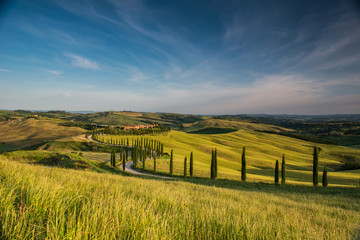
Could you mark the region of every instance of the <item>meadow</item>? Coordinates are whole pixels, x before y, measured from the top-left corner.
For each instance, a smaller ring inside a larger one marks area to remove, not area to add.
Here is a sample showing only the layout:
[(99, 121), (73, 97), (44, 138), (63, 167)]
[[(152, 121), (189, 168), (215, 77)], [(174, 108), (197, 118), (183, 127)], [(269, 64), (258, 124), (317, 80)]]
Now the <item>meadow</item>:
[[(218, 152), (218, 178), (225, 179), (240, 180), (241, 174), (241, 160), (242, 148), (246, 146), (247, 172), (248, 181), (265, 182), (273, 182), (275, 164), (276, 160), (281, 160), (283, 154), (285, 154), (287, 175), (287, 182), (294, 184), (312, 184), (312, 178), (313, 148), (315, 145), (320, 148), (319, 171), (321, 180), (321, 171), (325, 165), (329, 172), (328, 174), (329, 184), (333, 186), (358, 186), (360, 177), (360, 170), (345, 170), (339, 171), (350, 162), (357, 166), (360, 162), (360, 150), (346, 147), (326, 144), (318, 144), (280, 135), (258, 132), (251, 130), (239, 130), (234, 132), (223, 134), (193, 134), (176, 131), (172, 131), (162, 134), (154, 136), (144, 136), (144, 138), (160, 140), (159, 141), (164, 144), (164, 152), (169, 154), (172, 148), (174, 151), (174, 174), (178, 176), (182, 176), (184, 171), (184, 156), (189, 157), (191, 151), (194, 155), (194, 177), (208, 178), (210, 174), (211, 149), (216, 148)], [(169, 158), (157, 159), (157, 171), (161, 174), (169, 174)], [(118, 139), (129, 138), (131, 143), (134, 136), (127, 136), (105, 135), (102, 138), (106, 141)], [(148, 160), (146, 163), (146, 171), (152, 171), (153, 167), (153, 161)]]
[(30, 165), (8, 160), (0, 156), (0, 239), (350, 239), (359, 237), (360, 208), (359, 191), (351, 188), (318, 188), (303, 186), (277, 186), (273, 184), (202, 180), (162, 180), (91, 172), (57, 168), (48, 168), (36, 165)]

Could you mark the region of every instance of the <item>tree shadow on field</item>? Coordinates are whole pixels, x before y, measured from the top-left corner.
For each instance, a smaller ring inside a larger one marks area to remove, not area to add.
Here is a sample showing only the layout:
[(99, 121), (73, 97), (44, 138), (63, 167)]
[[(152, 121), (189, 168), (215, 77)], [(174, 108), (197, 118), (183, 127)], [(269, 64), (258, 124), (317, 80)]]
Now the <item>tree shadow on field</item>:
[(191, 178), (189, 177), (185, 179), (181, 177), (175, 177), (171, 179), (161, 179), (150, 176), (132, 175), (135, 177), (145, 179), (149, 179), (161, 181), (180, 182), (184, 182), (199, 185), (219, 188), (235, 190), (251, 192), (259, 192), (277, 195), (287, 194), (293, 194), (295, 197), (298, 196), (310, 195), (315, 196), (340, 196), (355, 200), (360, 199), (360, 187), (327, 187), (325, 188), (321, 186), (321, 182), (317, 187), (311, 186), (298, 185), (290, 184), (279, 184), (277, 185), (272, 183), (260, 182), (244, 182), (236, 180), (220, 179), (212, 180), (207, 178), (203, 178), (195, 177)]

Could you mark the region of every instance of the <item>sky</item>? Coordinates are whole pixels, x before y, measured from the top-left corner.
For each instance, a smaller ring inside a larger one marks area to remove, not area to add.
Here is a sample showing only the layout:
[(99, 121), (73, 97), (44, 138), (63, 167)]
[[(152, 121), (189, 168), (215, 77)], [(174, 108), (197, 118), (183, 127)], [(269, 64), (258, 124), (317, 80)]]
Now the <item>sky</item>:
[(71, 0), (0, 0), (0, 109), (8, 109), (90, 111), (124, 110), (148, 112), (168, 112), (198, 114), (323, 114), (360, 113), (360, 5), (357, 1), (305, 0), (251, 0), (247, 1), (209, 0), (200, 1), (174, 0)]

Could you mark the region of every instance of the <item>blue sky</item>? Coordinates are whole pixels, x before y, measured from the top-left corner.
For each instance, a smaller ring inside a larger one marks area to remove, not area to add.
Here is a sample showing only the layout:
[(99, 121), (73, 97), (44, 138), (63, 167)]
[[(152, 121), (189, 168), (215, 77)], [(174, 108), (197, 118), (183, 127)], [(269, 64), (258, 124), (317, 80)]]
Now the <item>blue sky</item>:
[(59, 0), (9, 1), (0, 7), (0, 109), (73, 110), (122, 110), (208, 114), (266, 113), (271, 114), (315, 114), (360, 113), (360, 6), (354, 1), (235, 1), (171, 1)]

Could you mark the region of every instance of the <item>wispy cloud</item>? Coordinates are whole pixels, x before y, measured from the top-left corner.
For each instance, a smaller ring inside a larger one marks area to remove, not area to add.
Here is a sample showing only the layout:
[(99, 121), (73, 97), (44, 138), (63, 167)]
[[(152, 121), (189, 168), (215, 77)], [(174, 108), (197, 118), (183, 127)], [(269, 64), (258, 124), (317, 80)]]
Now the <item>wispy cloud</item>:
[(13, 72), (7, 69), (0, 69), (0, 72)]
[(97, 62), (93, 61), (90, 60), (84, 57), (78, 55), (72, 54), (64, 54), (71, 59), (72, 59), (72, 64), (73, 66), (85, 69), (92, 70), (100, 70), (100, 68)]
[(142, 72), (138, 69), (133, 67), (132, 67), (128, 68), (128, 70), (130, 75), (130, 79), (129, 77), (128, 81), (138, 83), (143, 81), (149, 78), (149, 77)]
[(44, 71), (52, 74), (58, 76), (64, 73), (62, 71), (52, 70), (44, 70)]

